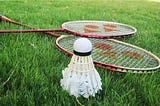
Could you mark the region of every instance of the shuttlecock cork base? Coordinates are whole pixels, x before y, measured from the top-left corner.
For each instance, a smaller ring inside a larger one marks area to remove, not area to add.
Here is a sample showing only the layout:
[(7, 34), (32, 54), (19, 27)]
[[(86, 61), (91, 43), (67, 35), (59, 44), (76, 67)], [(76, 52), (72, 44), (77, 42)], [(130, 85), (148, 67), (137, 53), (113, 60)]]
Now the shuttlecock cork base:
[(73, 96), (78, 97), (82, 95), (83, 97), (87, 98), (90, 96), (95, 96), (95, 95), (98, 91), (102, 89), (101, 87), (102, 83), (101, 84), (101, 79), (98, 72), (97, 71), (94, 66), (93, 61), (91, 56), (92, 46), (91, 42), (86, 38), (78, 38), (74, 43), (74, 47), (73, 45), (74, 51), (73, 49), (74, 53), (70, 62), (67, 68), (65, 68), (62, 72), (63, 78), (60, 82), (62, 87), (70, 93), (70, 95), (75, 95)]

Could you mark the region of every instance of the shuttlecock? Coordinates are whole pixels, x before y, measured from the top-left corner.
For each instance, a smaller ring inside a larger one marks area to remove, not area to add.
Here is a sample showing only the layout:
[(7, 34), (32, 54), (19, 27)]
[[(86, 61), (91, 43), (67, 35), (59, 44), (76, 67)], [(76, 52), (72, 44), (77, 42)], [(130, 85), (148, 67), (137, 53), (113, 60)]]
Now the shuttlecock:
[(70, 93), (70, 95), (75, 95), (73, 96), (78, 97), (82, 95), (83, 97), (88, 98), (91, 94), (91, 96), (95, 96), (95, 95), (98, 91), (102, 89), (101, 87), (102, 83), (101, 84), (101, 79), (98, 72), (97, 71), (94, 66), (93, 61), (91, 56), (92, 46), (91, 42), (86, 38), (79, 38), (74, 42), (73, 49), (74, 49), (73, 51), (74, 53), (70, 62), (67, 68), (65, 68), (62, 72), (63, 78), (60, 82), (62, 87)]

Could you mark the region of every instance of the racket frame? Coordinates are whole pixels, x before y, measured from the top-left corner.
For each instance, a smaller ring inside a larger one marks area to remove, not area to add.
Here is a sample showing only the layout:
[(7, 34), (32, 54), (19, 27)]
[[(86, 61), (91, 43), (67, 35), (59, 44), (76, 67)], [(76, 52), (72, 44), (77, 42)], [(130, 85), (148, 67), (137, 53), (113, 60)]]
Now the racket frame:
[[(117, 39), (106, 39), (112, 41), (112, 42), (116, 42), (121, 44), (135, 48), (142, 51), (146, 53), (155, 59), (156, 59), (159, 65), (155, 67), (151, 68), (133, 68), (118, 66), (111, 64), (106, 64), (102, 62), (99, 62), (95, 60), (93, 60), (95, 66), (105, 69), (108, 69), (113, 71), (124, 72), (139, 73), (150, 73), (154, 71), (155, 70), (160, 68), (160, 60), (157, 56), (146, 50), (139, 47), (135, 46), (131, 44), (116, 40)], [(61, 46), (58, 42), (62, 39), (66, 37), (70, 37), (74, 35), (63, 35), (59, 37), (58, 37), (55, 42), (56, 45), (59, 50), (65, 53), (69, 56), (72, 56), (73, 54), (72, 52), (68, 51), (61, 47)]]
[[(137, 30), (135, 27), (125, 24), (114, 22), (103, 21), (91, 20), (82, 20), (84, 21), (79, 20), (79, 21), (72, 21), (66, 22), (62, 24), (62, 29), (67, 31), (67, 32), (71, 34), (80, 36), (85, 37), (101, 38), (103, 39), (114, 38), (122, 38), (131, 36), (136, 35), (134, 34), (138, 31)], [(65, 27), (66, 24), (75, 23), (75, 22), (79, 23), (77, 22), (85, 22), (83, 23), (88, 22), (98, 22), (96, 23), (100, 22), (110, 24), (116, 24), (120, 25), (125, 26), (133, 30), (134, 30), (134, 31), (127, 34), (122, 34), (116, 35), (118, 34), (114, 35), (106, 35), (106, 36), (102, 34), (98, 34), (90, 33), (91, 34), (87, 33), (82, 33), (84, 34), (74, 31), (75, 30), (71, 30)]]

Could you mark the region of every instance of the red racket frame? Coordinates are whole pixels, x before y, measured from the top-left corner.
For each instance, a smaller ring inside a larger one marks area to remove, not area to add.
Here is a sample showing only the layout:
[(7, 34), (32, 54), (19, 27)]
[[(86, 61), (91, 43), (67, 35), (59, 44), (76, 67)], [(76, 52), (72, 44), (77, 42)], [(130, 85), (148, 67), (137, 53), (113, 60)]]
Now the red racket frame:
[[(110, 70), (120, 72), (124, 72), (139, 73), (151, 73), (155, 71), (160, 68), (160, 65), (155, 68), (153, 68), (152, 70), (148, 70), (146, 71), (147, 70), (142, 70), (136, 71), (138, 70), (133, 70), (132, 68), (128, 68), (128, 70), (126, 67), (118, 66), (111, 64), (107, 64), (100, 62), (99, 62), (95, 60), (93, 60), (95, 66), (101, 68)], [(71, 56), (74, 54), (70, 52), (61, 47), (58, 42), (61, 37), (64, 37), (62, 36), (58, 38), (57, 38), (55, 42), (56, 45), (59, 50), (63, 52), (69, 56)], [(160, 63), (160, 59), (156, 56), (153, 54), (152, 54), (146, 50), (143, 49), (130, 44), (125, 43), (123, 42), (125, 44), (130, 46), (130, 45), (135, 47), (141, 50), (146, 52), (148, 54), (153, 56), (151, 57), (153, 57), (157, 60), (158, 60), (159, 65)], [(72, 36), (70, 35), (66, 36), (66, 35), (63, 36), (69, 37), (67, 36)], [(116, 40), (118, 42), (122, 42), (120, 41)]]

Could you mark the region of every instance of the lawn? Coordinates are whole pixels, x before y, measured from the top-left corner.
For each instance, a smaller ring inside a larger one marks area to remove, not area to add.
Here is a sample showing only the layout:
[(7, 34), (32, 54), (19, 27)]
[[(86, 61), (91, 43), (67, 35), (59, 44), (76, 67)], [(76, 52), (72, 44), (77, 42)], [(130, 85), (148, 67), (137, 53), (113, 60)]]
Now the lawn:
[[(62, 70), (67, 66), (70, 61), (70, 57), (66, 56), (56, 48), (54, 42), (57, 37), (52, 37), (42, 33), (10, 33), (8, 34), (0, 34), (0, 106), (30, 106), (37, 105), (39, 106), (44, 105), (48, 106), (52, 105), (57, 106), (72, 106), (79, 105), (74, 96), (70, 96), (60, 85), (60, 79), (62, 79)], [(160, 2), (137, 0), (97, 0), (44, 0), (38, 1), (24, 0), (12, 1), (6, 0), (8, 1), (0, 1), (0, 13), (14, 20), (39, 28), (60, 28), (63, 22), (75, 20), (96, 20), (111, 21), (128, 24), (136, 27), (138, 31), (135, 36), (119, 40), (136, 45), (145, 49), (160, 57)], [(88, 100), (82, 97), (78, 98), (81, 103), (86, 106), (88, 105), (99, 106), (160, 106), (160, 68), (155, 73), (149, 74), (143, 74), (121, 73), (98, 68), (97, 69), (102, 79), (102, 91), (98, 92), (95, 97), (90, 97)], [(3, 22), (0, 22), (0, 29), (24, 29), (21, 27)], [(12, 73), (13, 71), (14, 73), (5, 85), (2, 85)]]

